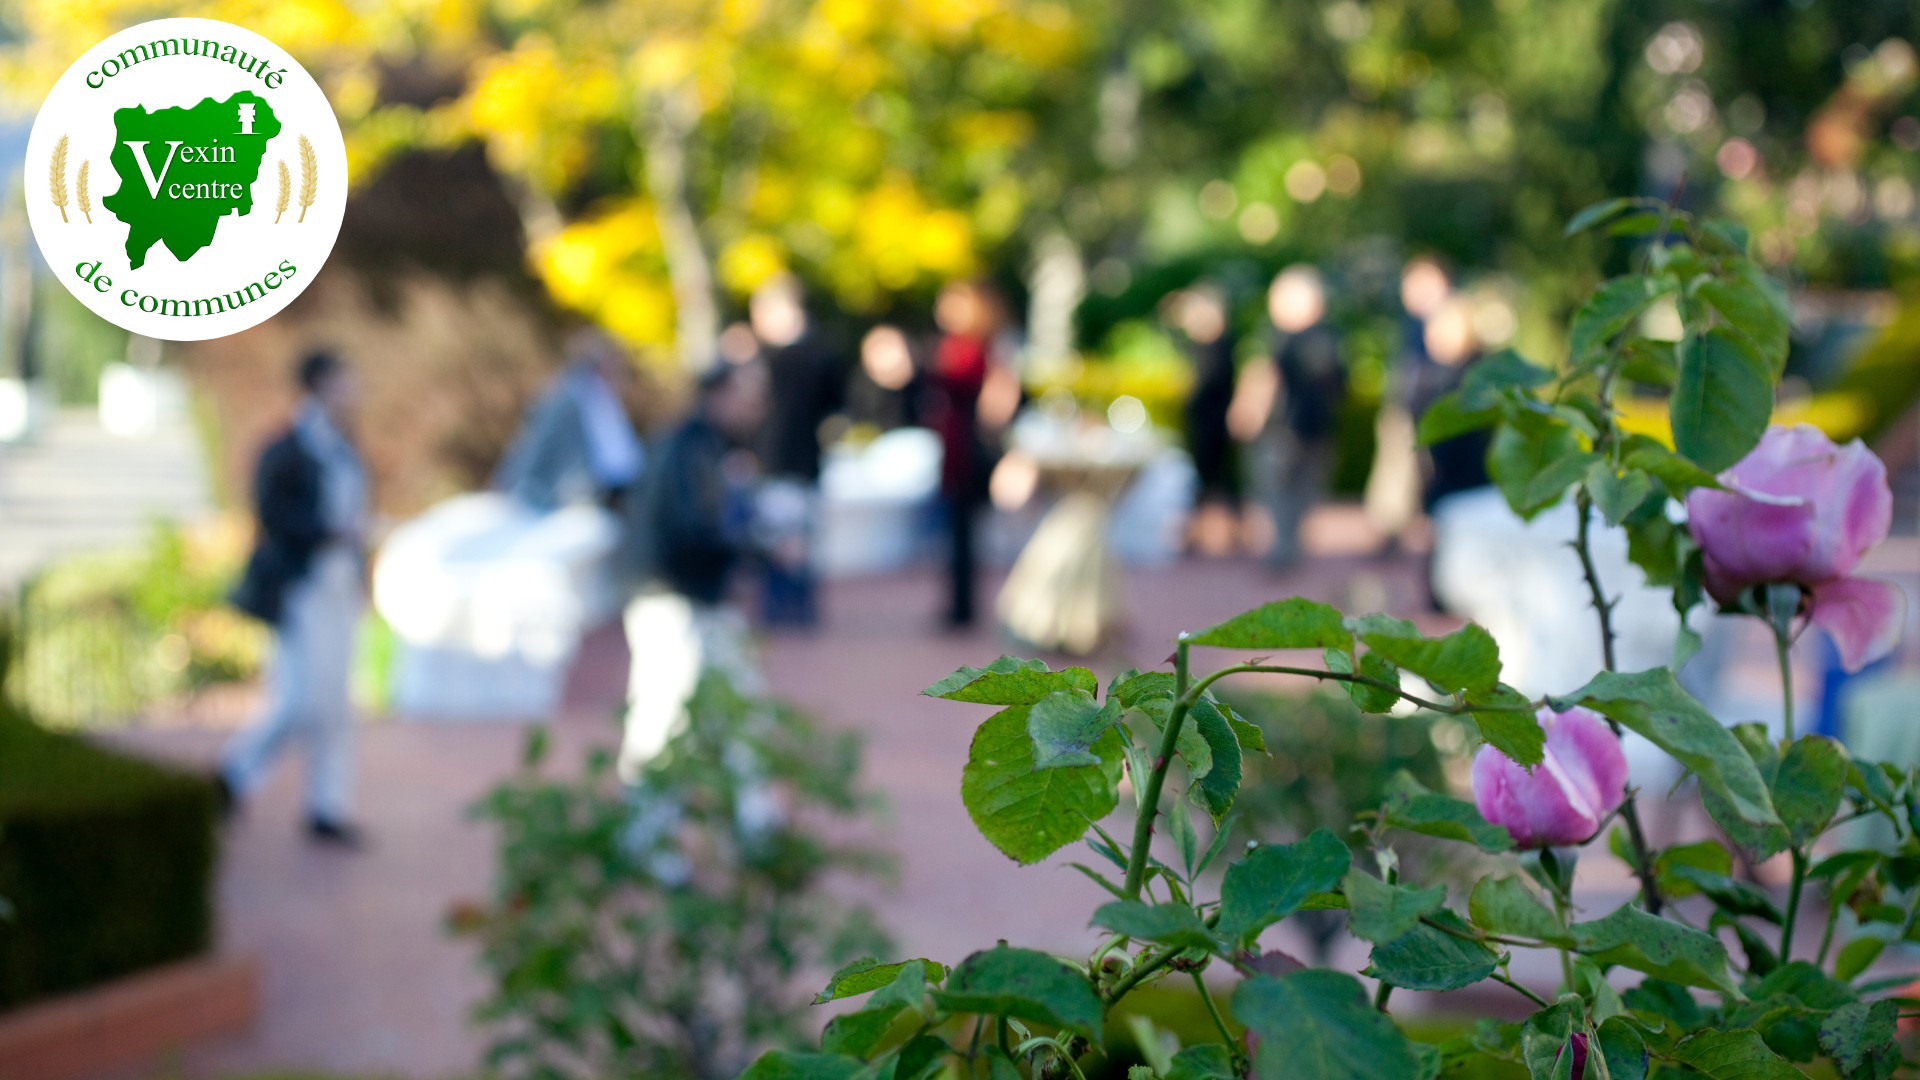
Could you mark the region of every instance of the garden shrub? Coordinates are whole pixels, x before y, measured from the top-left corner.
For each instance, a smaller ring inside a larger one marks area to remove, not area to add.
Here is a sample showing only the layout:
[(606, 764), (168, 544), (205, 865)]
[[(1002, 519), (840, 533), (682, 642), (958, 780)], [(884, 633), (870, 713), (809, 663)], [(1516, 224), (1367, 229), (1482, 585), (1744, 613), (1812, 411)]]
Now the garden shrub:
[(0, 1010), (204, 952), (212, 941), (217, 795), (207, 779), (110, 752), (71, 735), (47, 731), (0, 702), (0, 903)]
[(492, 901), (452, 912), (452, 928), (478, 938), (494, 988), (475, 1015), (492, 1030), (488, 1069), (514, 1079), (731, 1078), (762, 1048), (800, 1043), (806, 995), (791, 982), (798, 972), (889, 949), (871, 913), (835, 902), (824, 884), (829, 875), (872, 875), (886, 864), (868, 849), (822, 838), (826, 818), (855, 816), (871, 805), (857, 785), (858, 736), (825, 730), (785, 704), (742, 697), (715, 671), (706, 672), (688, 706), (689, 722), (629, 787), (615, 779), (608, 752), (593, 752), (580, 776), (553, 778), (540, 773), (547, 745), (539, 729), (530, 735), (523, 771), (488, 794), (474, 812), (500, 830), (499, 860)]

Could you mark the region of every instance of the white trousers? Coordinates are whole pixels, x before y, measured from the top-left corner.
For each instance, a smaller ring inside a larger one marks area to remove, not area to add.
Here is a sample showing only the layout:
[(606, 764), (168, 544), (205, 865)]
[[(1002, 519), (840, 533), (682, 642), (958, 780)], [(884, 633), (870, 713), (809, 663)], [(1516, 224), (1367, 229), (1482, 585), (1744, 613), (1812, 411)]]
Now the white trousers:
[(346, 545), (334, 545), (317, 552), (306, 576), (291, 587), (285, 599), (275, 654), (268, 677), (268, 705), (262, 717), (230, 739), (223, 756), (222, 773), (235, 794), (243, 798), (259, 788), (290, 738), (305, 738), (308, 755), (307, 806), (313, 818), (338, 823), (350, 820), (355, 771), (354, 749), (355, 729), (349, 689), (355, 630), (362, 614), (363, 592), (358, 554)]

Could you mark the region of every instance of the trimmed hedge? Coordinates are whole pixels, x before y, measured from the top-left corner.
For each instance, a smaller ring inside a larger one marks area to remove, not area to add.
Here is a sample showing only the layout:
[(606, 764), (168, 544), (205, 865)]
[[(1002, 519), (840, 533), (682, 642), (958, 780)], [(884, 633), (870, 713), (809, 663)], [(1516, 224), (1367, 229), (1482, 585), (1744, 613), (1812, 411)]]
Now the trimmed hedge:
[(205, 951), (212, 940), (217, 797), (210, 780), (106, 751), (77, 737), (49, 732), (0, 702), (0, 901), (0, 1010)]

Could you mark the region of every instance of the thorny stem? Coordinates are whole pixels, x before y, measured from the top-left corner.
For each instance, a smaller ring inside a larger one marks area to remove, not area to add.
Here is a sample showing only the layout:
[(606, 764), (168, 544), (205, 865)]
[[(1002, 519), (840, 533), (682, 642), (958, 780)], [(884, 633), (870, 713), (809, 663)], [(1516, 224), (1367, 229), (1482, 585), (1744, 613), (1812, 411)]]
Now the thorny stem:
[[(1578, 511), (1578, 530), (1574, 544), (1600, 625), (1604, 667), (1609, 672), (1616, 671), (1615, 637), (1611, 620), (1613, 603), (1607, 600), (1591, 555), (1590, 536), (1592, 505), (1590, 496), (1583, 487), (1575, 498)], [(1651, 914), (1658, 915), (1664, 902), (1658, 890), (1653, 858), (1637, 810), (1637, 792), (1629, 791), (1620, 809), (1621, 816), (1627, 827), (1634, 858), (1634, 870), (1640, 881), (1645, 909)], [(1609, 717), (1608, 721), (1617, 739), (1623, 735), (1619, 723)]]
[(1142, 799), (1135, 823), (1133, 842), (1123, 889), (1129, 899), (1138, 899), (1147, 868), (1154, 823), (1167, 772), (1176, 753), (1178, 736), (1192, 704), (1189, 693), (1188, 655), (1189, 649), (1187, 635), (1183, 633), (1177, 643), (1175, 657), (1175, 701), (1165, 728), (1158, 755), (1146, 780)]
[(1235, 1066), (1234, 1070), (1237, 1075), (1246, 1072), (1246, 1059), (1240, 1043), (1233, 1036), (1218, 1008), (1199, 971), (1192, 971), (1191, 975), (1197, 992), (1204, 1003), (1210, 1018), (1221, 1035)]

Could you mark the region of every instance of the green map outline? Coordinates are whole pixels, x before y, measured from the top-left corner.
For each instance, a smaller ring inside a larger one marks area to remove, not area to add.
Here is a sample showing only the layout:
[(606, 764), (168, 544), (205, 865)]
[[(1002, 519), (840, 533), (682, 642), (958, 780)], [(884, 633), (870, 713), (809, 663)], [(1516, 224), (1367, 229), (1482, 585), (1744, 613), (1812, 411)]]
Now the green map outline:
[[(249, 90), (241, 90), (217, 102), (211, 95), (192, 106), (153, 110), (138, 105), (114, 111), (116, 140), (109, 161), (121, 182), (117, 191), (100, 199), (100, 204), (129, 228), (125, 249), (131, 269), (141, 269), (154, 243), (162, 243), (182, 263), (213, 242), (220, 219), (232, 214), (244, 217), (253, 210), (252, 186), (258, 179), (267, 143), (282, 131), (282, 123), (263, 97)], [(173, 199), (167, 195), (173, 184), (239, 184), (237, 198)], [(193, 147), (236, 147), (234, 162), (167, 159), (169, 141), (181, 140), (181, 152)], [(156, 200), (127, 140), (146, 142), (147, 161), (160, 185)], [(238, 105), (255, 104), (253, 135), (239, 135)]]

